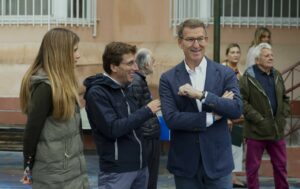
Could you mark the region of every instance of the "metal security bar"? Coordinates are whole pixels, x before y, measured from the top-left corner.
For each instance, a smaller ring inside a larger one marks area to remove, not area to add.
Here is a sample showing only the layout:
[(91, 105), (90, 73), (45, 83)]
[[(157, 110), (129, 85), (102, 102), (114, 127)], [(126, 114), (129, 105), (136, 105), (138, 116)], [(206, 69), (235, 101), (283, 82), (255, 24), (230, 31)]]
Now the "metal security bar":
[[(252, 25), (257, 26), (285, 27), (299, 27), (300, 17), (299, 18), (300, 10), (300, 5), (299, 0), (220, 0), (222, 8), (221, 18), (221, 22), (222, 26), (228, 25), (232, 26), (236, 25), (240, 27), (243, 26), (248, 26)], [(214, 0), (170, 0), (170, 27), (174, 28), (174, 33), (177, 25), (184, 20), (188, 18), (199, 18), (207, 24), (213, 24), (213, 8)]]
[(97, 16), (97, 0), (0, 0), (0, 26), (9, 25), (22, 25), (29, 24), (33, 26), (41, 25), (47, 25), (49, 30), (53, 26), (63, 25), (68, 26), (66, 25), (81, 27), (91, 27), (93, 30), (93, 36), (96, 36)]
[(207, 24), (211, 22), (211, 15), (213, 15), (211, 3), (211, 0), (170, 0), (170, 25), (173, 29), (173, 33), (175, 36), (176, 30), (176, 26), (187, 18), (198, 18), (205, 22)]

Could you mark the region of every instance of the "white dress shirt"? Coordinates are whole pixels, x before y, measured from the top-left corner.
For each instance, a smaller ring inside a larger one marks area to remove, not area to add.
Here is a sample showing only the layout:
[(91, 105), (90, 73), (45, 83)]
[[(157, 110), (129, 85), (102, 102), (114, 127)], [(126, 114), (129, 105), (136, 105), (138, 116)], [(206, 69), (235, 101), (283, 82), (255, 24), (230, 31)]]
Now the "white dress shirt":
[[(185, 67), (189, 75), (192, 85), (193, 88), (198, 90), (200, 91), (204, 91), (204, 87), (206, 78), (207, 62), (206, 58), (204, 57), (203, 57), (201, 62), (200, 63), (196, 68), (195, 66), (195, 70), (190, 69), (185, 60), (184, 59)], [(212, 125), (214, 121), (213, 120), (213, 114), (211, 113), (206, 113), (206, 126), (208, 127)], [(205, 98), (201, 101), (198, 99), (196, 99), (196, 102), (199, 112), (202, 112), (202, 103), (205, 102)]]

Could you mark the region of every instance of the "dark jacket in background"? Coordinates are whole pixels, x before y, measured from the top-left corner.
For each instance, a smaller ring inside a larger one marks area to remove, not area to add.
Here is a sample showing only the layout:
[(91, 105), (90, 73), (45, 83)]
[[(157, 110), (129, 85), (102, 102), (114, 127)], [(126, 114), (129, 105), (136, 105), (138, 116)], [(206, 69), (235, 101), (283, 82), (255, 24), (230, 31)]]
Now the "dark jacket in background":
[(286, 118), (289, 114), (290, 108), (289, 103), (289, 99), (285, 94), (285, 89), (284, 82), (280, 73), (275, 69), (273, 69), (274, 78), (277, 103), (277, 108), (276, 115), (273, 115), (272, 107), (268, 98), (264, 90), (258, 81), (255, 77), (255, 73), (252, 66), (245, 71), (243, 76), (240, 81), (240, 89), (243, 100), (244, 108), (244, 115), (245, 119), (244, 128), (244, 134), (246, 138), (258, 140), (273, 140), (282, 139), (284, 136), (284, 128), (286, 124)]
[[(141, 107), (147, 105), (152, 99), (152, 97), (147, 83), (146, 78), (143, 74), (137, 72), (134, 76), (134, 80), (133, 81), (130, 85), (128, 91), (129, 89), (129, 95), (138, 102), (139, 106)], [(159, 138), (160, 134), (160, 128), (158, 120), (156, 116), (153, 116), (152, 118), (145, 122), (141, 128), (143, 132), (144, 137), (148, 139), (149, 138)]]
[[(86, 109), (89, 121), (91, 126), (94, 139), (98, 152), (100, 164), (100, 170), (104, 172), (114, 172), (119, 173), (139, 170), (146, 166), (145, 154), (142, 132), (140, 128), (144, 122), (153, 116), (153, 114), (149, 107), (145, 106), (140, 109), (137, 103), (128, 97), (126, 87), (123, 88), (111, 79), (103, 74), (98, 74), (88, 78), (83, 82), (86, 87), (86, 92), (84, 97), (86, 101)], [(128, 104), (130, 108), (130, 112), (129, 113)]]

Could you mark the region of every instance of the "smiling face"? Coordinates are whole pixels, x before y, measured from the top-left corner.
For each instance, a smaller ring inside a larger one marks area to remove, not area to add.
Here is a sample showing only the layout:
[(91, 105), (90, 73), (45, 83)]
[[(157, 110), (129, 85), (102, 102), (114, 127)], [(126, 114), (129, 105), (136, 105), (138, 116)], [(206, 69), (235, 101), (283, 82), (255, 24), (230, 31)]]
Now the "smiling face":
[(182, 34), (182, 38), (178, 38), (178, 43), (180, 47), (183, 51), (185, 56), (186, 63), (189, 65), (197, 66), (201, 61), (205, 54), (205, 48), (207, 45), (207, 38), (205, 30), (201, 27), (193, 28), (185, 27), (183, 30)]
[(78, 49), (78, 43), (74, 46), (73, 51), (74, 62), (75, 66), (76, 64), (80, 58), (80, 55)]
[(135, 58), (134, 54), (128, 53), (130, 54), (125, 54), (122, 56), (122, 60), (120, 64), (118, 66), (113, 64), (111, 64), (111, 68), (112, 72), (111, 76), (121, 84), (123, 85), (127, 85), (132, 82), (133, 78), (134, 78), (134, 74), (138, 69), (138, 67), (134, 60)]
[(239, 48), (237, 47), (231, 47), (229, 50), (227, 56), (226, 54), (227, 58), (227, 61), (230, 63), (236, 64), (240, 61), (241, 53)]

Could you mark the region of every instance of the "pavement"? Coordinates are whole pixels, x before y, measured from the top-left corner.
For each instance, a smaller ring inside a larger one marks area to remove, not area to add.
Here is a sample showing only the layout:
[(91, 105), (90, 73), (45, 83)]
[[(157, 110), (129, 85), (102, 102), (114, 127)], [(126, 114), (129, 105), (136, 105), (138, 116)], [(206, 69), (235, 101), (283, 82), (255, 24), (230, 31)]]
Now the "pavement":
[[(23, 162), (22, 152), (8, 151), (0, 151), (0, 189), (31, 189), (32, 186), (24, 185), (19, 181), (22, 176), (23, 170), (22, 166)], [(174, 180), (172, 175), (166, 170), (166, 166), (167, 158), (166, 156), (161, 156), (160, 163), (161, 161), (158, 182), (158, 189), (175, 189)], [(95, 152), (86, 152), (86, 158), (88, 170), (88, 173), (91, 189), (96, 189), (97, 187), (98, 160), (98, 158)], [(264, 177), (260, 177), (260, 181), (261, 185), (260, 189), (274, 189), (274, 183), (273, 178)], [(290, 189), (300, 189), (300, 178), (289, 178), (288, 180), (290, 185)], [(239, 177), (241, 181), (245, 181), (245, 177)]]

